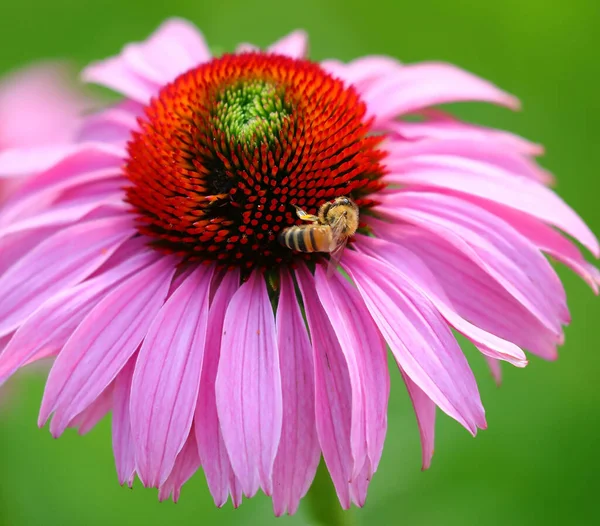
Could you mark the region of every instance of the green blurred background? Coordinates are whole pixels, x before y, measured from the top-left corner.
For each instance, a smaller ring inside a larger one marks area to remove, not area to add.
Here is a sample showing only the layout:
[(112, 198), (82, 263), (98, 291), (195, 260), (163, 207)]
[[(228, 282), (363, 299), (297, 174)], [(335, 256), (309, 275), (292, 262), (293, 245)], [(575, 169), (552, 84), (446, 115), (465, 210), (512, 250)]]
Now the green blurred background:
[[(524, 371), (504, 366), (504, 383), (498, 390), (481, 359), (472, 348), (464, 348), (477, 375), (490, 426), (475, 439), (445, 415), (438, 419), (436, 451), (431, 470), (421, 473), (417, 426), (404, 388), (393, 369), (388, 434), (383, 458), (364, 509), (338, 514), (329, 485), (320, 485), (293, 518), (273, 519), (270, 500), (263, 496), (247, 501), (238, 510), (214, 508), (202, 474), (197, 474), (184, 488), (179, 503), (157, 503), (156, 492), (138, 485), (132, 490), (119, 487), (114, 470), (108, 418), (83, 438), (70, 429), (59, 441), (36, 427), (37, 410), (43, 390), (42, 374), (30, 374), (12, 385), (14, 396), (0, 416), (0, 524), (14, 526), (30, 525), (295, 524), (408, 524), (429, 525), (478, 524), (485, 525), (600, 524), (597, 500), (600, 426), (599, 343), (600, 304), (587, 287), (569, 272), (559, 269), (568, 291), (573, 320), (557, 364), (534, 359)], [(4, 0), (0, 9), (0, 74), (35, 59), (71, 57), (80, 67), (90, 60), (116, 53), (127, 41), (143, 39), (166, 17), (176, 15), (189, 18), (203, 30), (211, 46), (231, 51), (239, 41), (249, 41), (264, 46), (298, 26), (310, 32), (312, 59), (335, 57), (345, 60), (370, 53), (390, 54), (406, 62), (433, 59), (450, 61), (489, 79), (523, 99), (524, 110), (520, 115), (480, 105), (459, 106), (460, 116), (517, 132), (546, 145), (548, 153), (541, 162), (558, 176), (558, 192), (600, 233), (598, 166), (600, 162), (599, 35), (600, 4), (599, 0), (524, 0), (474, 1), (422, 0), (418, 2), (341, 0), (290, 2), (242, 0), (198, 1), (53, 0)]]

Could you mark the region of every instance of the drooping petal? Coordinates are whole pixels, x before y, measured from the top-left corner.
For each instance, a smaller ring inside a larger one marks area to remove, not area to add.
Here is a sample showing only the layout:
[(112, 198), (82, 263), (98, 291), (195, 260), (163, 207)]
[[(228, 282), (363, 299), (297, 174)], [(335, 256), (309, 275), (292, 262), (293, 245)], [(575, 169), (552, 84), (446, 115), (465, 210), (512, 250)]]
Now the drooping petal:
[(224, 441), (235, 473), (239, 479), (245, 495), (249, 497), (255, 494), (259, 485), (268, 496), (272, 493), (272, 470), (281, 434), (282, 408), (281, 379), (276, 337), (275, 320), (263, 276), (259, 271), (254, 271), (247, 282), (238, 289), (228, 306), (224, 321), (219, 364), (215, 387), (218, 414)]
[(79, 324), (90, 311), (101, 299), (106, 292), (128, 276), (150, 264), (159, 257), (154, 251), (143, 249), (141, 251), (100, 275), (56, 295), (46, 302), (29, 317), (18, 329), (0, 359), (0, 384), (9, 377), (20, 367), (32, 361), (42, 350), (58, 352)]
[(551, 227), (538, 219), (514, 209), (494, 203), (484, 201), (477, 198), (468, 199), (485, 208), (504, 220), (528, 239), (541, 250), (570, 268), (587, 282), (597, 295), (599, 291), (600, 281), (600, 273), (598, 269), (586, 261), (581, 252), (573, 243)]
[(442, 410), (454, 418), (475, 435), (477, 427), (486, 428), (484, 413), (474, 376), (461, 350), (447, 325), (436, 308), (409, 280), (386, 265), (370, 257), (348, 250), (344, 257), (344, 267), (354, 280), (361, 295), (396, 359), (406, 373)]
[(360, 236), (357, 240), (357, 247), (362, 251), (391, 265), (396, 272), (401, 272), (407, 280), (411, 281), (435, 306), (450, 325), (472, 341), (484, 355), (499, 359), (506, 360), (519, 367), (525, 366), (527, 362), (524, 352), (517, 346), (512, 343), (485, 331), (470, 323), (459, 315), (431, 270), (413, 253), (399, 244), (392, 244), (382, 240)]
[(430, 106), (454, 102), (469, 101), (477, 101), (493, 103), (515, 109), (519, 109), (519, 103), (516, 98), (504, 92), (489, 82), (449, 64), (439, 63), (419, 63), (421, 64), (405, 65), (394, 73), (382, 77), (362, 92), (363, 99), (376, 119), (375, 125), (382, 124), (398, 116), (419, 111)]
[[(217, 412), (215, 389), (215, 383), (220, 356), (221, 341), (226, 310), (232, 297), (239, 287), (239, 271), (228, 271), (224, 276), (216, 291), (215, 296), (210, 307), (201, 379), (195, 413), (194, 426), (198, 450), (202, 462), (208, 485), (216, 505), (221, 508), (227, 500), (230, 491), (234, 502), (241, 502), (241, 491), (233, 472), (222, 435)], [(233, 480), (234, 486), (230, 485)]]
[(269, 46), (268, 51), (274, 53), (288, 56), (292, 58), (300, 59), (305, 58), (308, 54), (308, 36), (306, 32), (302, 30), (296, 30), (282, 38), (270, 46)]
[(434, 274), (452, 303), (458, 314), (480, 328), (547, 359), (556, 359), (556, 347), (562, 337), (546, 327), (527, 309), (486, 273), (478, 264), (458, 250), (445, 239), (416, 227), (396, 225), (384, 229), (379, 221), (375, 227), (378, 235), (402, 245), (418, 256)]
[(139, 353), (133, 378), (130, 407), (133, 438), (136, 451), (136, 463), (138, 475), (146, 487), (157, 487), (165, 482), (175, 463), (176, 458), (189, 436), (198, 394), (206, 333), (208, 313), (208, 295), (214, 267), (199, 265), (179, 286), (162, 307), (150, 325)]
[(429, 469), (434, 450), (436, 405), (425, 393), (423, 390), (418, 387), (404, 371), (400, 368), (401, 373), (414, 409), (419, 429), (422, 449), (422, 470)]
[(395, 218), (412, 223), (445, 239), (475, 262), (550, 329), (560, 334), (562, 325), (570, 321), (564, 289), (558, 277), (546, 259), (536, 247), (505, 222), (483, 209), (452, 196), (420, 192), (407, 192), (384, 197), (383, 212)]
[(315, 381), (315, 390), (316, 426), (320, 444), (324, 459), (334, 484), (342, 508), (349, 509), (351, 502), (349, 482), (351, 478), (354, 463), (350, 444), (352, 403), (351, 387), (347, 365), (334, 331), (318, 298), (313, 277), (305, 266), (301, 266), (295, 271), (302, 296), (311, 337), (312, 345)]
[(114, 381), (98, 396), (94, 402), (83, 411), (71, 420), (69, 427), (78, 428), (79, 435), (83, 435), (90, 431), (112, 408)]
[(532, 216), (557, 227), (574, 237), (590, 250), (596, 257), (600, 257), (600, 249), (597, 239), (580, 217), (557, 195), (550, 189), (527, 177), (517, 177), (505, 167), (478, 160), (470, 159), (450, 154), (440, 154), (420, 155), (412, 157), (392, 166), (393, 173), (385, 178), (391, 183), (424, 187), (441, 188), (463, 194), (472, 195), (504, 205)]
[(119, 483), (122, 485), (126, 483), (131, 487), (135, 476), (135, 452), (131, 430), (130, 407), (131, 384), (137, 355), (133, 355), (118, 374), (114, 381), (112, 427), (112, 436), (113, 450)]
[(87, 222), (62, 230), (36, 247), (11, 267), (0, 278), (0, 334), (5, 334), (15, 329), (45, 301), (61, 290), (77, 284), (101, 265), (123, 242), (134, 234), (132, 219), (128, 216), (124, 216)]
[[(382, 451), (387, 427), (387, 404), (389, 393), (389, 376), (387, 368), (385, 343), (357, 290), (348, 283), (338, 272), (328, 279), (322, 267), (317, 267), (315, 271), (315, 280), (317, 292), (339, 341), (350, 371), (353, 353), (360, 381), (364, 406), (364, 416), (366, 451), (369, 460), (366, 473), (369, 480), (377, 468)], [(353, 457), (355, 461), (353, 478), (359, 476), (365, 462), (364, 455), (358, 455), (353, 444)]]
[(164, 302), (175, 268), (174, 259), (164, 257), (157, 262), (133, 276), (109, 293), (83, 320), (69, 339), (55, 362), (48, 379), (38, 421), (39, 425), (43, 425), (51, 413), (56, 411), (49, 430), (55, 436), (60, 435), (70, 420), (88, 406), (116, 376), (143, 340), (154, 317)]
[(315, 392), (310, 341), (295, 292), (292, 279), (288, 271), (284, 269), (281, 273), (280, 294), (276, 317), (277, 337), (281, 371), (283, 416), (281, 438), (273, 470), (273, 505), (275, 515), (294, 514), (302, 497), (306, 494), (315, 475), (320, 459), (320, 450), (315, 422)]
[(177, 502), (179, 498), (181, 489), (187, 480), (197, 471), (201, 464), (196, 442), (194, 429), (192, 429), (183, 447), (177, 456), (175, 463), (171, 472), (165, 482), (160, 485), (159, 492), (159, 501), (163, 501), (172, 496), (173, 502)]
[[(344, 307), (352, 305), (359, 312), (355, 312), (357, 318), (365, 315), (365, 306), (358, 301), (352, 304), (351, 291), (345, 291), (337, 280), (337, 276), (332, 276), (332, 283), (329, 284), (321, 269), (317, 267), (314, 274), (315, 288), (321, 304), (328, 318), (337, 340), (348, 372), (351, 398), (350, 403), (351, 412), (350, 419), (350, 444), (352, 459), (352, 465), (349, 481), (355, 480), (360, 473), (365, 463), (367, 455), (366, 430), (366, 395), (364, 383), (364, 359), (359, 355), (364, 345), (371, 345), (381, 350), (382, 342), (376, 328), (369, 325), (369, 315), (361, 324), (360, 329), (352, 324), (356, 321), (347, 319), (351, 315)], [(344, 292), (348, 294), (348, 302), (341, 305), (336, 302)], [(368, 418), (374, 420), (371, 427), (378, 427), (378, 414), (371, 414)]]
[(485, 357), (489, 367), (492, 375), (497, 385), (500, 386), (502, 381), (502, 374), (499, 360), (489, 357)]

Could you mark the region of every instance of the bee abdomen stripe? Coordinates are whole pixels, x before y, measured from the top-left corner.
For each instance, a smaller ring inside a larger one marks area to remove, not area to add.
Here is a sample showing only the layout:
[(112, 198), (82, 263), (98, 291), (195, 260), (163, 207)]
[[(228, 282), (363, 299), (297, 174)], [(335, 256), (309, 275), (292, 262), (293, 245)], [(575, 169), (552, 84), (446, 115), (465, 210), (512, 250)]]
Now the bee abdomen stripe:
[(299, 251), (303, 252), (307, 252), (307, 247), (305, 239), (305, 233), (304, 229), (298, 229), (298, 230), (295, 236), (296, 246), (296, 250)]
[(314, 229), (310, 228), (312, 229), (309, 229), (309, 233), (310, 251), (312, 252), (316, 251), (317, 246), (316, 243), (314, 235)]

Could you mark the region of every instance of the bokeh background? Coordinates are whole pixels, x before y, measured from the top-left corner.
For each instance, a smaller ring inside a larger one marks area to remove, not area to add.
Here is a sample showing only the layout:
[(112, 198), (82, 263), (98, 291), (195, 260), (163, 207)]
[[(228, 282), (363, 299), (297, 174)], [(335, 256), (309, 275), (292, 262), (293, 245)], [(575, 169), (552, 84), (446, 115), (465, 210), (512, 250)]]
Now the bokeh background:
[[(60, 440), (53, 440), (46, 430), (37, 430), (36, 416), (43, 389), (43, 374), (32, 372), (11, 385), (12, 396), (0, 413), (0, 524), (12, 526), (46, 525), (281, 524), (357, 524), (479, 525), (600, 524), (597, 493), (600, 464), (599, 442), (600, 426), (600, 303), (585, 285), (567, 271), (559, 270), (568, 291), (573, 320), (558, 362), (550, 364), (534, 358), (524, 371), (504, 366), (504, 383), (497, 389), (481, 357), (465, 346), (470, 363), (477, 373), (490, 428), (474, 439), (448, 416), (438, 418), (436, 452), (430, 471), (421, 472), (417, 425), (405, 391), (394, 370), (390, 405), (389, 429), (383, 458), (363, 510), (338, 511), (329, 483), (319, 482), (293, 518), (273, 519), (269, 500), (264, 495), (245, 502), (239, 510), (214, 508), (202, 474), (197, 474), (183, 489), (181, 501), (158, 504), (156, 492), (137, 485), (131, 490), (118, 486), (112, 458), (109, 418), (83, 438), (70, 429)], [(600, 100), (599, 96), (600, 2), (596, 0), (512, 0), (484, 1), (312, 0), (281, 2), (270, 0), (170, 1), (82, 0), (3, 0), (0, 7), (0, 74), (40, 58), (71, 58), (76, 66), (117, 52), (127, 41), (143, 39), (165, 18), (174, 14), (195, 21), (215, 49), (231, 51), (240, 40), (265, 46), (296, 27), (306, 28), (311, 36), (311, 57), (317, 60), (332, 57), (348, 60), (364, 54), (390, 54), (406, 62), (433, 59), (450, 61), (489, 79), (523, 99), (524, 111), (519, 114), (480, 105), (462, 105), (454, 108), (464, 118), (511, 130), (544, 144), (548, 152), (541, 162), (558, 176), (557, 190), (600, 234)]]

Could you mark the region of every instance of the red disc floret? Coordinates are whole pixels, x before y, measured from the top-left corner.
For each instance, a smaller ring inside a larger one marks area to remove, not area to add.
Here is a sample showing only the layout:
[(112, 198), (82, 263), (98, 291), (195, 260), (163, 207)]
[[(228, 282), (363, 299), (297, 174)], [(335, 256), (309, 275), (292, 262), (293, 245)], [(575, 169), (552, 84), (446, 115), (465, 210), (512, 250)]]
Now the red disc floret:
[(125, 170), (130, 183), (127, 188), (127, 199), (137, 214), (139, 233), (150, 237), (157, 248), (188, 258), (219, 261), (228, 266), (265, 267), (289, 261), (299, 255), (277, 243), (277, 235), (282, 229), (299, 223), (294, 204), (314, 215), (322, 204), (339, 196), (351, 196), (363, 210), (374, 203), (369, 195), (381, 189), (383, 151), (377, 149), (383, 137), (370, 134), (370, 122), (365, 118), (366, 107), (353, 88), (332, 77), (316, 63), (263, 53), (247, 53), (238, 55), (224, 55), (185, 73), (163, 88), (147, 107), (128, 145), (129, 156)]

